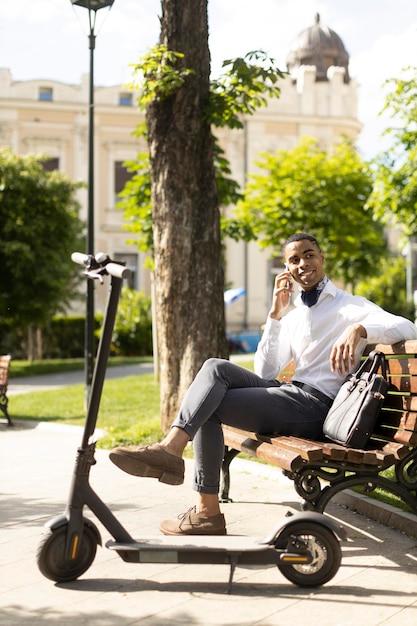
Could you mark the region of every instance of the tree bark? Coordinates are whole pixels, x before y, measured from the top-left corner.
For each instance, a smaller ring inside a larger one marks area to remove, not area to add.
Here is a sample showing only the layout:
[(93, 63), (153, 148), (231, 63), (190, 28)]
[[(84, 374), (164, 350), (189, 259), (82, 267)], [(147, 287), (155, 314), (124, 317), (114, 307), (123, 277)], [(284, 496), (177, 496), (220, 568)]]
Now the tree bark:
[(42, 360), (43, 356), (43, 352), (42, 331), (40, 326), (34, 324), (30, 324), (27, 329), (27, 359), (31, 362), (38, 360)]
[(223, 299), (224, 283), (218, 200), (213, 161), (213, 138), (205, 114), (209, 91), (210, 59), (208, 40), (207, 0), (162, 0), (161, 36), (160, 43), (169, 49), (184, 54), (183, 65), (195, 71), (183, 85), (162, 101), (154, 101), (148, 105), (146, 116), (151, 166), (155, 275), (156, 316), (161, 383), (161, 424), (164, 431), (168, 430), (178, 410), (182, 397), (205, 359), (211, 356), (227, 356)]

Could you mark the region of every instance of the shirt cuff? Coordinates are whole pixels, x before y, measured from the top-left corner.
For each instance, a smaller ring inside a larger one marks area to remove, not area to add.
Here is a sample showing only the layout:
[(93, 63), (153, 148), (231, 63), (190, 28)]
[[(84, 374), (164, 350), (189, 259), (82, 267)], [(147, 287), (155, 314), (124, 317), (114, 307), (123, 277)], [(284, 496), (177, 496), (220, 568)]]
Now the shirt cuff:
[(274, 335), (278, 335), (280, 331), (281, 325), (281, 321), (268, 317), (265, 324), (264, 331), (265, 334)]

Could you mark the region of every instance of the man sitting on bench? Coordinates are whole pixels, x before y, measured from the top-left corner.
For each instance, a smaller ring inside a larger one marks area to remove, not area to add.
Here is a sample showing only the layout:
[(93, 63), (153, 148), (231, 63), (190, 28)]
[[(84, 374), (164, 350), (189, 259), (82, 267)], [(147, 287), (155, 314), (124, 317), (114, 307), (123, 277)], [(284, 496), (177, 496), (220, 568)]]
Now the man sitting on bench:
[[(167, 484), (182, 484), (184, 479), (183, 451), (189, 440), (193, 441), (195, 466), (193, 487), (198, 494), (197, 504), (174, 520), (161, 522), (160, 531), (168, 535), (226, 534), (225, 520), (220, 511), (218, 494), (224, 449), (222, 424), (262, 434), (291, 435), (311, 439), (321, 439), (324, 420), (334, 398), (345, 377), (356, 368), (367, 343), (392, 343), (417, 338), (417, 328), (411, 321), (389, 313), (362, 297), (352, 295), (336, 287), (324, 274), (324, 256), (316, 239), (307, 233), (297, 233), (288, 238), (283, 248), (286, 270), (276, 276), (271, 307), (255, 357), (255, 373), (223, 359), (212, 358), (205, 362), (186, 394), (170, 431), (160, 443), (144, 447), (131, 446), (114, 448), (109, 457), (120, 468), (131, 475), (153, 477)], [(296, 367), (292, 383), (280, 383), (275, 378), (293, 359)], [(283, 316), (289, 306), (293, 281), (301, 288), (293, 309)]]

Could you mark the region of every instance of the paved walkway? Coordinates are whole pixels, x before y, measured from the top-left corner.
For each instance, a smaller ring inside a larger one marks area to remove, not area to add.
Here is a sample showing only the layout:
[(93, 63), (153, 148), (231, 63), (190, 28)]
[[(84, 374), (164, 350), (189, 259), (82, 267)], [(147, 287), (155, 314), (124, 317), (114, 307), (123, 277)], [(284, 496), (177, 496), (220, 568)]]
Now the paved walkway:
[[(8, 387), (7, 397), (15, 395), (36, 391), (45, 391), (80, 383), (85, 382), (85, 375), (83, 370), (75, 370), (77, 371), (64, 372), (53, 374), (48, 374), (36, 376), (15, 378), (11, 377)], [(138, 364), (108, 367), (106, 377), (108, 379), (153, 372), (153, 363), (136, 363)]]
[[(77, 445), (81, 442), (81, 428), (17, 422), (13, 429), (0, 424), (0, 543), (0, 624), (10, 626), (58, 624), (62, 626), (167, 626), (177, 625), (226, 626), (278, 626), (299, 623), (324, 626), (395, 625), (417, 623), (417, 540), (336, 505), (331, 506), (330, 514), (344, 523), (349, 531), (349, 542), (344, 545), (342, 565), (334, 579), (320, 589), (301, 589), (289, 583), (276, 568), (250, 569), (237, 568), (232, 595), (227, 595), (228, 565), (128, 564), (105, 548), (100, 548), (90, 569), (77, 581), (66, 584), (55, 584), (42, 576), (36, 565), (36, 552), (45, 521), (64, 511)], [(144, 534), (158, 534), (158, 521), (185, 511), (195, 500), (189, 488), (192, 461), (187, 462), (186, 483), (180, 487), (171, 487), (149, 479), (138, 479), (122, 473), (109, 462), (107, 451), (97, 450), (97, 465), (92, 469), (92, 485), (134, 537)], [(298, 510), (299, 502), (290, 482), (276, 469), (236, 459), (232, 479), (235, 502), (223, 506), (230, 534), (251, 534), (258, 536), (268, 533), (288, 510)], [(109, 537), (107, 531), (96, 521), (105, 543)]]
[[(342, 566), (333, 580), (318, 590), (300, 589), (288, 582), (276, 568), (250, 569), (236, 568), (232, 595), (227, 595), (228, 565), (128, 564), (105, 548), (100, 548), (90, 569), (76, 582), (57, 585), (41, 576), (36, 563), (36, 552), (46, 521), (64, 511), (76, 452), (82, 433), (81, 428), (43, 423), (17, 422), (12, 429), (0, 423), (0, 626), (58, 624), (62, 626), (134, 626), (196, 625), (201, 626), (278, 626), (305, 621), (322, 626), (397, 625), (417, 622), (417, 541), (410, 536), (374, 521), (376, 506), (364, 517), (341, 505), (332, 505), (327, 512), (348, 527), (349, 541), (343, 547)], [(108, 452), (97, 449), (97, 465), (92, 469), (92, 485), (134, 537), (158, 533), (159, 520), (177, 515), (195, 502), (189, 487), (193, 462), (187, 461), (186, 483), (180, 487), (171, 487), (149, 479), (137, 479), (120, 472), (108, 459)], [(223, 506), (230, 534), (264, 535), (271, 531), (288, 510), (299, 511), (299, 502), (291, 483), (276, 468), (236, 459), (232, 467), (232, 495), (236, 501)], [(53, 388), (83, 381), (83, 372), (13, 380), (8, 395)], [(151, 365), (109, 368), (108, 377), (124, 376), (153, 370)], [(390, 506), (378, 509), (385, 522), (397, 514)], [(401, 521), (416, 531), (415, 516), (402, 516)], [(100, 529), (104, 544), (110, 537), (99, 521), (94, 520)]]

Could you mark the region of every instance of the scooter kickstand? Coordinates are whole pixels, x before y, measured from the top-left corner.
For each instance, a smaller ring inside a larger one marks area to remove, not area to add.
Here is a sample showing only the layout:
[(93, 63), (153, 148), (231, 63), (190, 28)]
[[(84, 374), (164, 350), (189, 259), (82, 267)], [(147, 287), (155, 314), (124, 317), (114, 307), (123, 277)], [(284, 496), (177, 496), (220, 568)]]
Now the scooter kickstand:
[(227, 593), (230, 595), (232, 591), (233, 579), (234, 574), (238, 560), (238, 555), (236, 554), (232, 554), (230, 558), (230, 571), (228, 583)]

